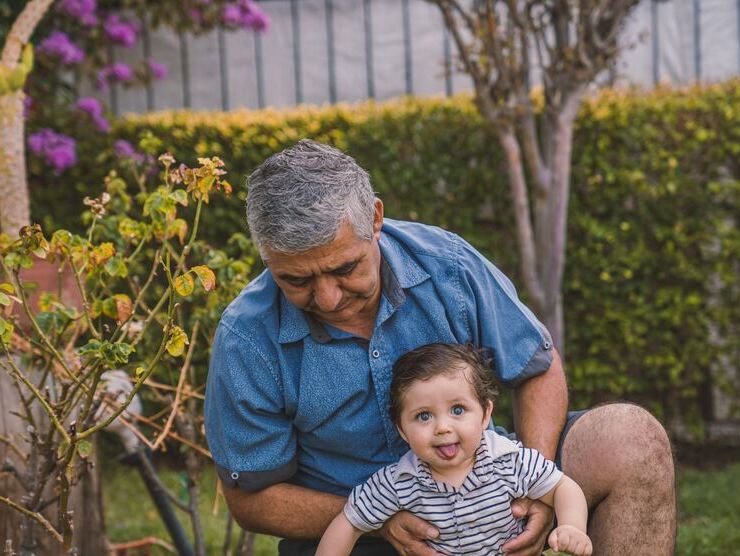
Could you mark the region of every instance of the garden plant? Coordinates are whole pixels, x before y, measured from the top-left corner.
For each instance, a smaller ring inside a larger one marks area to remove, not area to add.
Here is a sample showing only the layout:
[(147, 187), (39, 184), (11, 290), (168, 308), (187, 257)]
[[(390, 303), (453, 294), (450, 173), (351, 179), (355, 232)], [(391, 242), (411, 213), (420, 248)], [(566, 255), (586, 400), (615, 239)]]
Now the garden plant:
[[(204, 343), (226, 302), (248, 281), (250, 244), (242, 235), (232, 238), (239, 260), (196, 239), (203, 208), (217, 191), (231, 193), (219, 158), (201, 158), (195, 168), (176, 163), (170, 154), (159, 156), (163, 171), (153, 176), (136, 172), (128, 181), (114, 172), (106, 177), (104, 190), (96, 199), (86, 199), (88, 227), (84, 236), (59, 229), (47, 238), (38, 225), (22, 228), (18, 240), (4, 234), (0, 242), (2, 274), (0, 302), (6, 309), (0, 321), (0, 342), (3, 354), (0, 366), (13, 377), (21, 403), (14, 416), (24, 422), (23, 434), (0, 438), (12, 451), (2, 470), (13, 475), (23, 494), (12, 498), (2, 493), (0, 503), (18, 512), (21, 518), (15, 545), (23, 554), (55, 552), (68, 553), (73, 547), (73, 537), (84, 523), (77, 522), (70, 506), (70, 494), (90, 471), (95, 435), (113, 422), (132, 430), (142, 445), (156, 451), (171, 437), (182, 447), (188, 477), (188, 501), (197, 554), (205, 554), (198, 512), (198, 474), (208, 454), (200, 430)], [(61, 275), (71, 275), (72, 291), (60, 284), (56, 291), (34, 292), (34, 284), (23, 276), (42, 260), (53, 261)], [(111, 370), (125, 370), (132, 381), (124, 397), (105, 386)], [(138, 393), (143, 394), (147, 418), (127, 413), (126, 408)], [(147, 180), (154, 181), (155, 187), (147, 190)], [(136, 195), (128, 194), (132, 186), (138, 187)], [(216, 291), (217, 281), (227, 285)], [(13, 550), (12, 538), (6, 550)]]

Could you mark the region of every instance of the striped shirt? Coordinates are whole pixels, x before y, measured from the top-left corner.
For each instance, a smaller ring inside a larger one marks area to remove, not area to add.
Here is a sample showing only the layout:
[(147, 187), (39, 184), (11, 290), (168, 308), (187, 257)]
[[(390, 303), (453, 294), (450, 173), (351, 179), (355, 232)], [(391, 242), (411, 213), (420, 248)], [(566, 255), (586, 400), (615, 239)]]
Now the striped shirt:
[(501, 554), (500, 546), (523, 530), (523, 521), (514, 519), (510, 507), (513, 500), (521, 497), (540, 498), (556, 486), (563, 474), (553, 463), (538, 452), (487, 429), (477, 450), (475, 464), (462, 485), (456, 488), (434, 479), (427, 464), (410, 451), (397, 462), (379, 470), (364, 483), (354, 488), (344, 508), (344, 513), (353, 526), (365, 532), (380, 528), (385, 521), (401, 510), (406, 510), (431, 523), (440, 531), (439, 537), (426, 543), (442, 554)]

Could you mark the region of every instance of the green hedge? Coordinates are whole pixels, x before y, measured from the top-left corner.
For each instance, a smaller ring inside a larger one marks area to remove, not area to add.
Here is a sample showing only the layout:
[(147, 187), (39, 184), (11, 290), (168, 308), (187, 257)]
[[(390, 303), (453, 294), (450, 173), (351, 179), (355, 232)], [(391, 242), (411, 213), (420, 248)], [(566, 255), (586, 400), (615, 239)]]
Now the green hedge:
[[(712, 376), (720, 364), (740, 365), (738, 273), (740, 246), (737, 217), (740, 212), (740, 80), (704, 88), (634, 92), (604, 91), (584, 105), (578, 119), (575, 138), (565, 283), (567, 365), (574, 406), (618, 398), (641, 402), (667, 421), (679, 416), (699, 426), (710, 410), (708, 392), (718, 378)], [(145, 136), (149, 149), (170, 149), (177, 158), (191, 163), (196, 156), (217, 155), (224, 159), (236, 186), (234, 198), (211, 207), (204, 220), (204, 235), (217, 243), (245, 226), (243, 177), (268, 156), (305, 136), (332, 143), (355, 157), (369, 171), (389, 217), (418, 220), (452, 229), (470, 240), (517, 282), (517, 255), (506, 173), (494, 132), (480, 118), (469, 98), (461, 96), (450, 99), (403, 99), (391, 102), (276, 111), (217, 113), (170, 112), (128, 117), (116, 123), (115, 135), (136, 142)], [(46, 184), (34, 178), (34, 214), (54, 215), (45, 225), (68, 224), (79, 212), (71, 200), (102, 179), (99, 168), (110, 154), (99, 144), (80, 144), (80, 156), (97, 162)]]

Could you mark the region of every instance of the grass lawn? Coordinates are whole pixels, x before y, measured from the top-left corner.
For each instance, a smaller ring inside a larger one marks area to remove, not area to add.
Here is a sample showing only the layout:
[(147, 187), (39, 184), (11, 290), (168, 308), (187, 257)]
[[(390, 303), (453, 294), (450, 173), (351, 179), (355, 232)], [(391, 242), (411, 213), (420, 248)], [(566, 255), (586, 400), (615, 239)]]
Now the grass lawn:
[[(740, 544), (740, 461), (713, 472), (684, 468), (679, 469), (679, 522), (677, 556), (718, 556), (738, 553)], [(114, 462), (105, 462), (104, 490), (107, 533), (112, 542), (130, 541), (152, 535), (169, 542), (169, 538), (147, 493), (136, 471)], [(209, 554), (221, 554), (226, 520), (226, 507), (222, 498), (214, 505), (215, 473), (208, 471), (204, 476), (201, 486), (203, 492), (201, 510)], [(255, 546), (255, 555), (270, 556), (277, 554), (277, 539), (258, 535)], [(174, 493), (184, 496), (182, 477), (177, 471), (161, 471), (163, 479)], [(186, 514), (177, 512), (185, 528), (189, 530)], [(154, 549), (151, 554), (168, 554), (164, 550)], [(232, 536), (235, 544), (238, 534), (235, 530)]]

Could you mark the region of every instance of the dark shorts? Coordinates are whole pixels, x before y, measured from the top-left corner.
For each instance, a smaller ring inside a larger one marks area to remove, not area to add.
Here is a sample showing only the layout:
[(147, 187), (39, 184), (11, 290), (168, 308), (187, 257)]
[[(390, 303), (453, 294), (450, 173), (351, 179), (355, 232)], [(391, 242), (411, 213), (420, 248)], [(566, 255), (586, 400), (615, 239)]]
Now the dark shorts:
[[(357, 542), (350, 556), (397, 556), (396, 550), (382, 538), (370, 536), (363, 536)], [(282, 539), (279, 544), (279, 556), (313, 556), (318, 546), (319, 540), (315, 539)], [(573, 425), (587, 410), (568, 412), (565, 426), (559, 440), (555, 462), (557, 466), (561, 469), (561, 452), (564, 440)], [(510, 433), (501, 427), (496, 427), (496, 432), (512, 439), (516, 439), (515, 433)]]

